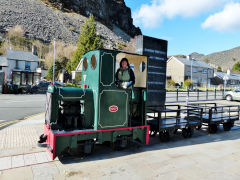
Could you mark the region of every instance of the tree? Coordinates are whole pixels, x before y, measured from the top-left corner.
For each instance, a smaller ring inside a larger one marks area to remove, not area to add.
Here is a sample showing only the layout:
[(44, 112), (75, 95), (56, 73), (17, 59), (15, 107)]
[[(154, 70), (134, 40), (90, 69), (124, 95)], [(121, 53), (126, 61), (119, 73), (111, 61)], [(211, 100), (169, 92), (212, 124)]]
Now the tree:
[(103, 43), (99, 36), (97, 35), (96, 30), (96, 26), (94, 16), (91, 14), (82, 27), (82, 29), (79, 38), (78, 37), (77, 49), (74, 53), (67, 65), (67, 69), (70, 73), (71, 70), (75, 70), (80, 61), (80, 60), (85, 53), (91, 50), (103, 48)]
[(232, 72), (239, 73), (240, 73), (240, 62), (238, 62), (234, 64), (232, 70)]
[(184, 87), (185, 87), (189, 88), (192, 84), (193, 86), (193, 82), (190, 80), (188, 79), (184, 81)]
[[(55, 65), (55, 79), (56, 79), (58, 75), (63, 68), (61, 64), (58, 60), (56, 60)], [(52, 80), (53, 78), (53, 63), (48, 69), (46, 76), (47, 80)]]
[(222, 70), (221, 66), (218, 66), (217, 68), (217, 72), (222, 72)]
[(206, 59), (205, 57), (204, 62), (208, 64), (209, 63), (209, 59), (207, 57)]

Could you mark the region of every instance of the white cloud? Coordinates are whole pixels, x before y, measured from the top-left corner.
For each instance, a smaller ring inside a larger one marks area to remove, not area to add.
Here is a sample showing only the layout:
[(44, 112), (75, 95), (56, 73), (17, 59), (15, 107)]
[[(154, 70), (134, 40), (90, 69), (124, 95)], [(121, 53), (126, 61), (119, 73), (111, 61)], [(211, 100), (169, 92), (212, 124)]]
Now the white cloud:
[(229, 3), (231, 4), (227, 4), (224, 8), (223, 11), (216, 13), (208, 17), (202, 25), (203, 28), (212, 28), (218, 31), (229, 32), (233, 32), (239, 30), (240, 30), (240, 3)]
[(188, 17), (192, 17), (198, 15), (202, 13), (207, 12), (216, 8), (220, 5), (221, 5), (228, 0), (152, 0), (151, 4), (150, 5), (144, 4), (141, 6), (139, 10), (133, 13), (133, 15), (134, 21), (136, 25), (142, 25), (145, 27), (156, 27), (160, 25), (164, 18), (172, 18), (176, 16)]

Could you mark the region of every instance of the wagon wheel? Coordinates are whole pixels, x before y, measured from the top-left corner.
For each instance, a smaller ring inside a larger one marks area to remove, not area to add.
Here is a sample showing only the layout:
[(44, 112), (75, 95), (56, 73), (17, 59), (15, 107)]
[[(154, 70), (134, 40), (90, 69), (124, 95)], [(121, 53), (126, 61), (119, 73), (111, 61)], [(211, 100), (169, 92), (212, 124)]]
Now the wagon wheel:
[(194, 129), (191, 127), (189, 127), (187, 128), (188, 134), (189, 139), (190, 138), (190, 136), (191, 138), (194, 133)]
[(192, 137), (193, 133), (194, 133), (194, 129), (190, 127), (186, 127), (188, 128), (183, 128), (182, 131), (182, 135), (184, 138), (188, 138)]
[(224, 131), (230, 131), (234, 124), (235, 123), (229, 122), (225, 123), (223, 123), (223, 127)]
[(159, 135), (160, 141), (164, 142), (168, 142), (170, 139), (170, 135), (168, 131), (166, 130), (159, 132)]
[(184, 138), (188, 138), (188, 132), (186, 128), (183, 128), (182, 131), (182, 135)]
[(200, 130), (202, 128), (202, 124), (201, 124), (195, 127), (197, 128), (195, 129)]
[(150, 130), (149, 133), (150, 136), (156, 136), (157, 132), (156, 130)]
[(215, 133), (218, 131), (218, 125), (216, 124), (209, 124), (208, 129), (209, 133), (212, 133), (210, 134)]

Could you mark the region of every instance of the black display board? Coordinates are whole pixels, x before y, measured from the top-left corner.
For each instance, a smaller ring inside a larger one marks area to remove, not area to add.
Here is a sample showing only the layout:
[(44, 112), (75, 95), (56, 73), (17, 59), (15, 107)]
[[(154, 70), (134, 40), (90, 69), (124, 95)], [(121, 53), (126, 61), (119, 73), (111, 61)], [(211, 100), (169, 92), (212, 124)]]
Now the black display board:
[(166, 95), (166, 91), (165, 87), (166, 83), (166, 76), (167, 54), (167, 48), (168, 42), (165, 40), (155, 38), (147, 36), (142, 35), (138, 35), (136, 39), (136, 53), (147, 56), (149, 57), (148, 66), (148, 81), (147, 85), (148, 91), (148, 95), (147, 106), (163, 106), (165, 103)]

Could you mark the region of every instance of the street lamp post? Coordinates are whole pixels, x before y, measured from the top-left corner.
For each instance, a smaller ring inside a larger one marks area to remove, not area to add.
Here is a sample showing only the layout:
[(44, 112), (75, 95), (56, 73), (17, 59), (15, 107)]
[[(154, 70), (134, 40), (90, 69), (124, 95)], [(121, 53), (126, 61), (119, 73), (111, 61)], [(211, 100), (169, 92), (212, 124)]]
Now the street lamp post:
[(55, 41), (55, 37), (54, 40), (54, 45), (53, 54), (54, 52), (53, 57), (53, 86), (55, 83), (55, 44), (56, 46)]
[(192, 59), (190, 57), (191, 65), (191, 83), (192, 81), (193, 69), (192, 65), (193, 67), (193, 64)]
[(223, 78), (224, 82), (224, 95), (225, 93), (226, 86), (227, 84), (227, 80), (229, 80), (229, 77), (226, 73), (226, 76), (225, 74)]

